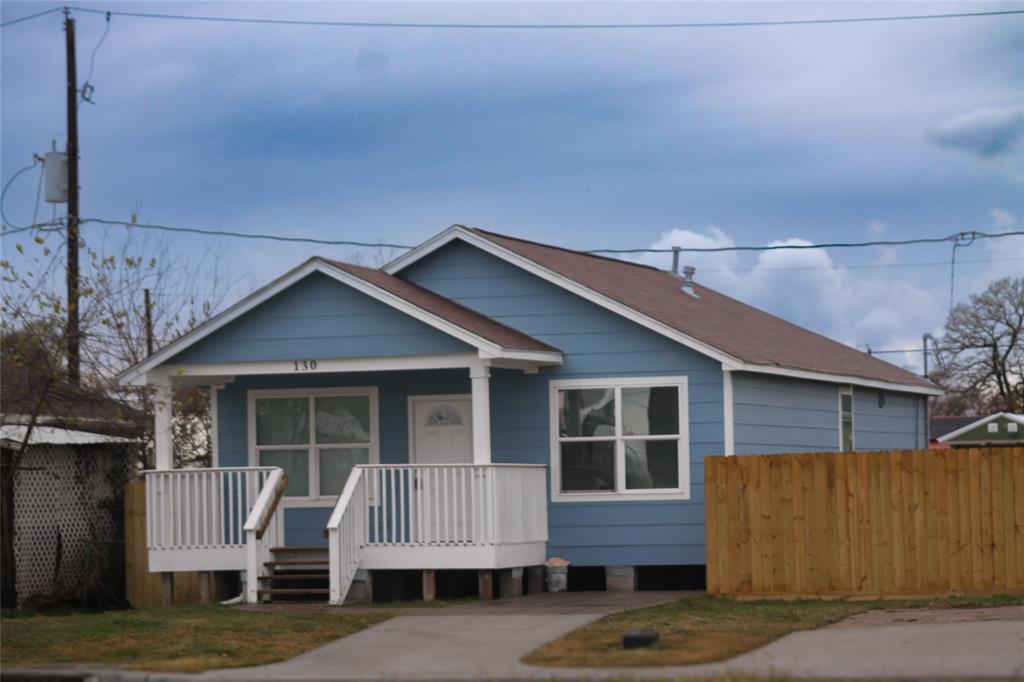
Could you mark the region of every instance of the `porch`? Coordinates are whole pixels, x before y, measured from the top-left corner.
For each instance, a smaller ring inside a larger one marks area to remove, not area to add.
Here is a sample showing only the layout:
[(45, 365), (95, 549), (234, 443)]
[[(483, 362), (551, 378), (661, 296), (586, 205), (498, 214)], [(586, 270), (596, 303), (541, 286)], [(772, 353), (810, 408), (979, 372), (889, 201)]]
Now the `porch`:
[[(329, 541), (326, 548), (330, 604), (343, 604), (358, 570), (397, 569), (498, 569), (538, 565), (544, 561), (547, 536), (546, 474), (544, 466), (508, 464), (450, 464), (446, 465), (358, 465), (353, 468), (323, 530)], [(265, 588), (280, 563), (305, 566), (313, 562), (298, 559), (282, 562), (274, 555), (286, 548), (281, 504), (288, 479), (276, 466), (146, 471), (147, 543), (151, 572), (239, 570), (245, 577), (244, 601), (255, 604), (270, 591)]]

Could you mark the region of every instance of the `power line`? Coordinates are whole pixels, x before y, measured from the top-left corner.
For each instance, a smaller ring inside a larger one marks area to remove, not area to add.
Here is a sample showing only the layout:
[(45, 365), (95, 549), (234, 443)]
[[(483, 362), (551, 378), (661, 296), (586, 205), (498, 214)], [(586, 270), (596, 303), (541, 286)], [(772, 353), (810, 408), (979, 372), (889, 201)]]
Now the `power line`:
[(920, 347), (916, 348), (894, 349), (882, 349), (880, 350), (868, 347), (869, 350), (865, 351), (873, 355), (878, 354), (915, 353), (919, 353), (943, 351), (951, 352), (954, 351), (992, 349), (992, 344), (987, 345), (976, 345), (952, 347), (938, 347), (934, 346), (927, 350)]
[[(1024, 236), (1024, 231), (1015, 231), (999, 233), (989, 233), (977, 231), (966, 231), (943, 237), (910, 239), (904, 240), (881, 240), (858, 242), (839, 242), (815, 244), (784, 244), (760, 246), (694, 247), (682, 247), (682, 253), (756, 252), (784, 250), (801, 250), (831, 248), (856, 248), (876, 246), (899, 246), (958, 242), (966, 240), (997, 238), (1013, 236)], [(672, 253), (677, 249), (669, 248), (639, 248), (635, 249), (601, 249), (586, 251), (592, 254), (613, 254)]]
[[(993, 10), (987, 11), (932, 14), (805, 19), (739, 21), (701, 22), (613, 23), (585, 23), (577, 24), (557, 23), (535, 24), (501, 23), (461, 23), (342, 21), (257, 18), (119, 11), (110, 11), (115, 16), (151, 19), (268, 25), (333, 27), (344, 28), (433, 29), (531, 30), (614, 30), (728, 28), (867, 23), (985, 17), (1020, 14), (1024, 14), (1024, 10)], [(72, 6), (71, 10), (89, 13), (104, 14), (105, 10)], [(24, 21), (57, 9), (10, 22)]]
[(55, 7), (43, 11), (22, 17), (5, 22), (0, 23), (0, 28), (5, 28), (9, 26), (33, 19), (57, 12), (62, 11), (64, 7)]
[(365, 242), (345, 240), (332, 240), (304, 237), (293, 237), (262, 233), (243, 233), (233, 231), (173, 226), (143, 223), (139, 223), (93, 218), (87, 218), (80, 221), (84, 223), (94, 223), (171, 232), (198, 234), (210, 236), (220, 236), (268, 240), (283, 242), (306, 243), (335, 246), (379, 247), (383, 248), (408, 249), (415, 248), (411, 246), (387, 243)]
[[(701, 272), (705, 273), (712, 272), (748, 272), (756, 270), (760, 272), (767, 271), (811, 271), (841, 269), (882, 269), (912, 267), (949, 267), (949, 261), (927, 261), (923, 262), (888, 263), (866, 264), (843, 264), (824, 266), (764, 267), (760, 266), (727, 268), (700, 268)], [(958, 265), (969, 264), (984, 264), (996, 262), (1017, 262), (1024, 261), (1024, 258), (994, 258), (990, 259), (957, 260)]]

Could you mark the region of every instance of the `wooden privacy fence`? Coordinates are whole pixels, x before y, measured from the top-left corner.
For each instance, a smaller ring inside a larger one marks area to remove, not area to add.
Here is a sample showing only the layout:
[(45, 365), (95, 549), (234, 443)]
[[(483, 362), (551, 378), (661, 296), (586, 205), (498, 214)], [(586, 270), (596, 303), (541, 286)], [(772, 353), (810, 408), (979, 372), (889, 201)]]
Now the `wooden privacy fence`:
[[(149, 573), (146, 530), (146, 498), (145, 483), (142, 479), (126, 483), (125, 490), (125, 563), (126, 595), (129, 602), (135, 608), (161, 607), (161, 593), (160, 573)], [(200, 602), (198, 574), (195, 572), (175, 573), (174, 592), (174, 601), (176, 605), (196, 603)]]
[(974, 449), (929, 450), (706, 457), (705, 476), (708, 593), (743, 595), (783, 595), (888, 596), (1024, 590), (1024, 448), (984, 448)]

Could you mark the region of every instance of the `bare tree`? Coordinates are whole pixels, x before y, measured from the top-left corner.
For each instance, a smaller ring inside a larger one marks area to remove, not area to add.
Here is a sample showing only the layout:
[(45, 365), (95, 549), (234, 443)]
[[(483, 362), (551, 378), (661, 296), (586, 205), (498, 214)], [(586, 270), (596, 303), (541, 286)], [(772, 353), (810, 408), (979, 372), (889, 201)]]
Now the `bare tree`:
[(948, 395), (938, 400), (935, 406), (935, 414), (959, 414), (997, 411), (1024, 412), (1024, 278), (1003, 278), (991, 282), (984, 292), (971, 296), (969, 303), (958, 303), (949, 314), (942, 337), (938, 341), (938, 369), (932, 377), (948, 391)]

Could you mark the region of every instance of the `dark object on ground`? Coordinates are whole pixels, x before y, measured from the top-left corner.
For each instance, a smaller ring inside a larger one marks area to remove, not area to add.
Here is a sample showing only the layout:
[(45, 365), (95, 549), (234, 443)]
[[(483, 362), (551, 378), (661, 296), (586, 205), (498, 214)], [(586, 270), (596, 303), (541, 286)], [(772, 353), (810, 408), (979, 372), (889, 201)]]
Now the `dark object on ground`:
[(647, 647), (656, 643), (659, 639), (659, 634), (657, 630), (651, 629), (644, 629), (640, 630), (635, 630), (627, 632), (623, 635), (623, 649), (629, 649)]

